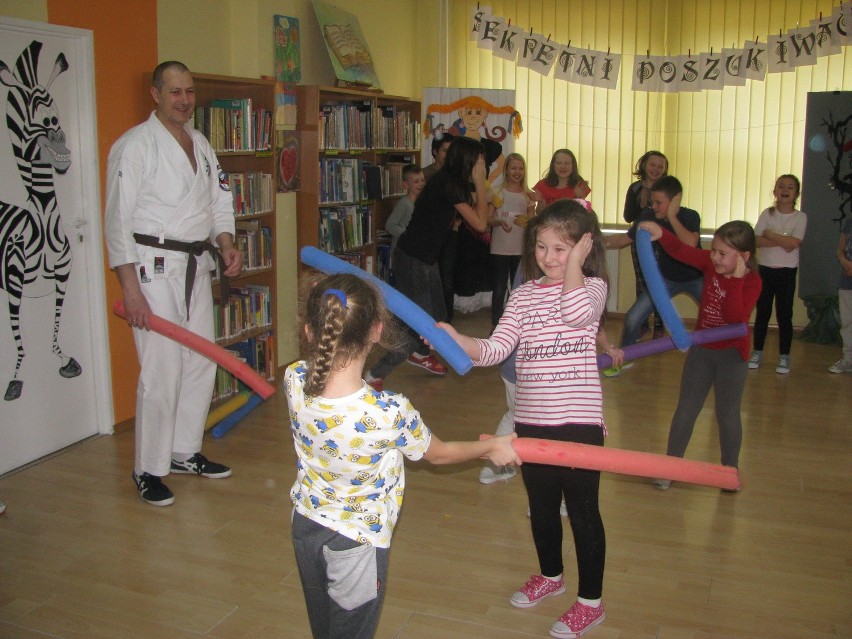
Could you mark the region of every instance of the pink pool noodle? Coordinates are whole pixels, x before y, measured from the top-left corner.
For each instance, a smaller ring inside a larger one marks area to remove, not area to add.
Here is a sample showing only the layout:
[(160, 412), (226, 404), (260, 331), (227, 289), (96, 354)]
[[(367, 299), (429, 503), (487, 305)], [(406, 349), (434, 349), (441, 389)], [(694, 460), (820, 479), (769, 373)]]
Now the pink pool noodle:
[[(187, 347), (206, 357), (233, 374), (251, 388), (265, 400), (275, 393), (275, 388), (265, 379), (246, 363), (240, 360), (230, 352), (210, 341), (175, 324), (158, 316), (152, 314), (149, 319), (150, 329)], [(125, 319), (125, 312), (122, 300), (118, 299), (113, 306), (113, 313)]]
[[(689, 334), (690, 343), (694, 346), (724, 340), (737, 338), (748, 334), (748, 326), (744, 323), (737, 323), (695, 331)], [(670, 335), (665, 337), (634, 344), (624, 347), (625, 362), (675, 349), (675, 345)], [(598, 368), (609, 368), (612, 364), (611, 356), (605, 354), (597, 355)]]
[(663, 455), (569, 442), (529, 438), (517, 438), (512, 443), (522, 462), (553, 465), (672, 480), (715, 487), (727, 490), (738, 490), (741, 486), (737, 468)]

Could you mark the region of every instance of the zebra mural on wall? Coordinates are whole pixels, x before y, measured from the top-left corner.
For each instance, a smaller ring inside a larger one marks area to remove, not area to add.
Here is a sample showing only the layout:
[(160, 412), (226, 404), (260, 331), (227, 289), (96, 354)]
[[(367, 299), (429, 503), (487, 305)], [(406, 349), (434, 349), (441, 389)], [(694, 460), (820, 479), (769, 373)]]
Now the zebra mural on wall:
[(82, 369), (74, 358), (66, 356), (61, 350), (58, 337), (65, 294), (72, 263), (71, 247), (62, 226), (54, 185), (54, 172), (64, 174), (70, 166), (70, 152), (65, 144), (65, 135), (60, 125), (58, 110), (48, 90), (53, 81), (69, 67), (63, 52), (58, 55), (49, 81), (43, 86), (38, 83), (38, 61), (43, 43), (34, 40), (19, 56), (13, 73), (0, 59), (0, 82), (8, 87), (6, 121), (17, 166), (28, 195), (26, 204), (20, 206), (0, 200), (0, 290), (7, 292), (10, 323), (17, 350), (15, 370), (4, 396), (7, 401), (20, 397), (24, 383), (19, 377), (25, 352), (20, 327), (20, 314), (22, 299), (54, 295), (53, 352), (62, 361), (58, 372), (62, 377), (71, 378), (81, 374)]

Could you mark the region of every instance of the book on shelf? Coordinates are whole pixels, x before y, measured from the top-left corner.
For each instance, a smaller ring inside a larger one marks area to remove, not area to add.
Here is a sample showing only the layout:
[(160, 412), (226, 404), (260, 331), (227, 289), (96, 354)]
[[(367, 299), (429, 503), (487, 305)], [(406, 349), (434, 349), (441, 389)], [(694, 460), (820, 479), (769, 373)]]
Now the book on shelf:
[(340, 253), (369, 244), (372, 237), (373, 211), (371, 205), (347, 205), (349, 206), (323, 207), (319, 209), (319, 248), (329, 253)]
[(362, 161), (355, 158), (321, 158), (320, 163), (320, 203), (352, 203), (362, 201), (366, 196), (365, 180), (362, 169)]
[(270, 325), (272, 315), (270, 290), (268, 286), (248, 284), (242, 287), (231, 287), (228, 300), (214, 300), (214, 329), (217, 341), (229, 341), (250, 330)]
[(253, 107), (251, 98), (243, 99), (214, 99), (207, 105), (198, 106), (195, 108), (192, 125), (207, 137), (216, 152), (264, 151), (272, 149), (272, 113), (266, 109)]
[(272, 211), (274, 202), (274, 184), (273, 175), (256, 171), (248, 171), (246, 172), (236, 172), (228, 174), (228, 183), (234, 204), (235, 216), (256, 215)]
[[(225, 350), (229, 351), (238, 359), (244, 362), (261, 375), (268, 380), (274, 379), (276, 370), (275, 357), (275, 341), (274, 336), (270, 331), (226, 346)], [(217, 372), (213, 396), (214, 401), (224, 399), (241, 391), (250, 390), (245, 384), (225, 369), (220, 367)]]
[(398, 109), (394, 106), (381, 106), (374, 108), (369, 100), (321, 105), (318, 117), (318, 148), (326, 151), (335, 150), (339, 151), (377, 149), (410, 149), (417, 148), (419, 144), (419, 124), (406, 109)]
[(242, 220), (238, 218), (235, 222), (235, 244), (243, 254), (243, 267), (247, 270), (272, 267), (271, 259), (272, 251), (271, 243), (272, 239), (271, 228), (261, 225), (260, 219)]

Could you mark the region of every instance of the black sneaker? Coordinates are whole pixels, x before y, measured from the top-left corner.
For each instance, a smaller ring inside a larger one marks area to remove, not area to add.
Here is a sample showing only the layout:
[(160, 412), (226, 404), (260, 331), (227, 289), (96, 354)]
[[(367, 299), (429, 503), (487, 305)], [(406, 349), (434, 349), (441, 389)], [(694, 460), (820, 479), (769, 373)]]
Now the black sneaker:
[(231, 475), (231, 469), (224, 465), (210, 461), (198, 452), (186, 461), (177, 461), (172, 458), (170, 472), (174, 473), (191, 474), (195, 474), (210, 478), (224, 478)]
[(174, 495), (166, 485), (162, 483), (161, 478), (145, 472), (137, 476), (134, 470), (132, 477), (142, 500), (154, 506), (166, 506), (171, 505), (174, 501)]

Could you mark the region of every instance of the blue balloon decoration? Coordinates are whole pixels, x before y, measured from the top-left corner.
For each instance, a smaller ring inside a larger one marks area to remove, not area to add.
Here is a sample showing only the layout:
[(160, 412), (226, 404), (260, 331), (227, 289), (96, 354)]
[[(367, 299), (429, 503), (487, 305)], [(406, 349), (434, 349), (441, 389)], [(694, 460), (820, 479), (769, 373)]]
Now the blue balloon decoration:
[(387, 308), (402, 321), (427, 340), (442, 355), (455, 371), (462, 375), (468, 372), (473, 366), (472, 360), (447, 332), (435, 326), (435, 319), (409, 299), (380, 279), (353, 265), (312, 246), (306, 246), (301, 249), (300, 258), (303, 263), (327, 274), (349, 273), (374, 284), (383, 295)]

